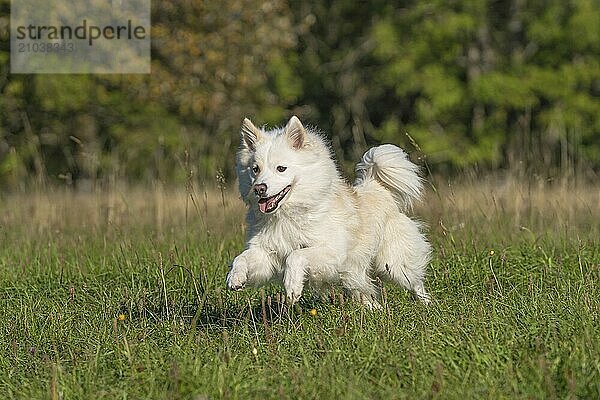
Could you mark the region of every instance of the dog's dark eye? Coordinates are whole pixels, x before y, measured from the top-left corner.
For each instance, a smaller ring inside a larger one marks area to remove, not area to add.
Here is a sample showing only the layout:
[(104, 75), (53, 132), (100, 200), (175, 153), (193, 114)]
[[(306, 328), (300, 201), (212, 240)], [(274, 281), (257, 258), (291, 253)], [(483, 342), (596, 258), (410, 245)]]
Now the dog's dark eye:
[(284, 172), (287, 168), (288, 167), (282, 166), (277, 166), (277, 171), (281, 173), (282, 172)]
[(260, 169), (258, 165), (254, 165), (252, 169), (252, 170), (254, 174), (258, 174), (260, 171)]

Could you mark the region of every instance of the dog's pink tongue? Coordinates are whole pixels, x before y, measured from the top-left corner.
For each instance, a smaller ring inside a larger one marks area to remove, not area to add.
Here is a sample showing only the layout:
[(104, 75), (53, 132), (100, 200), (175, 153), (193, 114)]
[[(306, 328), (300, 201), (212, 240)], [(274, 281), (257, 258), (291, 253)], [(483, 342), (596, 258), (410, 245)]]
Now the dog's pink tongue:
[(259, 201), (258, 203), (259, 209), (262, 213), (266, 213), (268, 202), (266, 201)]

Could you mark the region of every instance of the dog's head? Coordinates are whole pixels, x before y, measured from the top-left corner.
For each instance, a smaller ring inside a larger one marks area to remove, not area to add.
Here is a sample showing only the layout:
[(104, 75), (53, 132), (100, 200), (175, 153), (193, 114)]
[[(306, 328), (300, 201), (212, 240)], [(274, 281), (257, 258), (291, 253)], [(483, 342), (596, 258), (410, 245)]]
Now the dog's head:
[(266, 214), (274, 213), (294, 196), (294, 188), (301, 182), (300, 171), (311, 158), (309, 154), (315, 139), (305, 128), (298, 118), (294, 116), (289, 121), (285, 127), (268, 130), (257, 128), (248, 118), (244, 119), (241, 129), (241, 142), (237, 157), (237, 169), (240, 193), (245, 202), (252, 207), (256, 206), (261, 213)]

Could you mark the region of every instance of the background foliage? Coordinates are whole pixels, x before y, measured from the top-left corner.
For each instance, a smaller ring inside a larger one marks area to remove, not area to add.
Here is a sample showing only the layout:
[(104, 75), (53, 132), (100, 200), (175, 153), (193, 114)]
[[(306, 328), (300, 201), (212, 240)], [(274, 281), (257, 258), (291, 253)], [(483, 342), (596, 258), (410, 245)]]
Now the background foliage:
[(412, 137), (434, 171), (446, 173), (473, 167), (485, 171), (508, 167), (549, 176), (560, 172), (583, 171), (594, 178), (600, 162), (600, 8), (595, 0), (533, 2), (524, 0), (403, 2), (334, 0), (330, 1), (183, 1), (165, 0), (152, 2), (152, 73), (148, 75), (18, 75), (9, 73), (9, 0), (0, 0), (0, 186), (17, 187), (32, 181), (39, 183), (96, 184), (116, 179), (135, 181), (183, 181), (191, 172), (200, 180), (214, 181), (216, 173), (230, 179), (240, 120), (249, 115), (259, 124), (281, 124), (293, 114), (323, 130), (330, 138), (343, 166), (348, 167), (371, 144), (390, 141), (415, 150)]

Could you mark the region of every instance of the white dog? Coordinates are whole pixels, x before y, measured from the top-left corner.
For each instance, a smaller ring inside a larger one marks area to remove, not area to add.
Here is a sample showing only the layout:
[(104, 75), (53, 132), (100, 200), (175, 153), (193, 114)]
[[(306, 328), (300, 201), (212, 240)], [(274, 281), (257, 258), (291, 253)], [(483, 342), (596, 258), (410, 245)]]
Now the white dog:
[(332, 284), (341, 284), (356, 299), (371, 307), (380, 307), (378, 289), (373, 280), (377, 277), (394, 282), (412, 291), (417, 298), (427, 304), (430, 298), (423, 284), (431, 249), (418, 224), (404, 214), (419, 197), (423, 187), (416, 165), (410, 162), (403, 150), (393, 145), (385, 144), (368, 150), (356, 167), (357, 177), (353, 186), (348, 185), (340, 175), (328, 147), (321, 136), (306, 127), (294, 115), (283, 129), (266, 130), (257, 128), (249, 119), (244, 119), (241, 131), (241, 144), (237, 157), (237, 169), (240, 193), (249, 208), (247, 215), (248, 228), (246, 249), (234, 259), (227, 277), (227, 286), (234, 291), (249, 286), (259, 286), (275, 278), (282, 282), (288, 299), (293, 302), (299, 299), (306, 283), (317, 289), (323, 289)]

